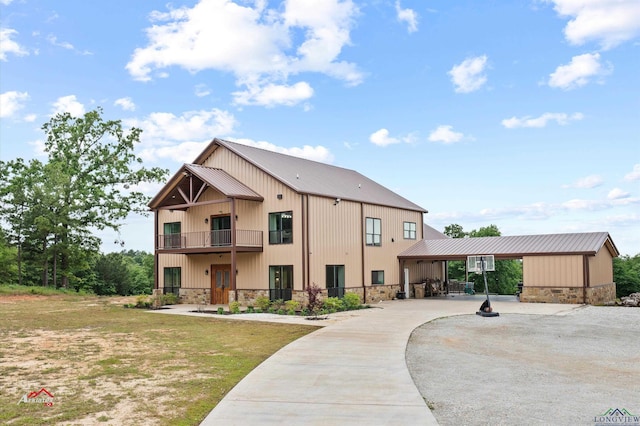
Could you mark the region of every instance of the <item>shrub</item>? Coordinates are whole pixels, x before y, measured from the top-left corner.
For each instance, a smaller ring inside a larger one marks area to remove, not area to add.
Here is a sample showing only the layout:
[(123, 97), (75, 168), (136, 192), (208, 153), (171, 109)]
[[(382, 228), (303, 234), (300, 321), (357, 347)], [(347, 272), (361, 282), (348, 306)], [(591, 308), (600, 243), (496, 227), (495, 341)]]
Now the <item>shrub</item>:
[(343, 303), (346, 310), (354, 310), (359, 309), (361, 308), (361, 304), (360, 297), (358, 294), (354, 293), (346, 293), (343, 298)]
[(288, 315), (293, 315), (297, 312), (296, 311), (300, 309), (300, 303), (297, 301), (293, 300), (289, 300), (285, 302), (285, 307)]
[(344, 310), (344, 306), (342, 301), (340, 298), (336, 297), (329, 297), (324, 300), (323, 305), (323, 310), (327, 311), (329, 313), (335, 313), (335, 312)]
[(178, 303), (179, 299), (175, 294), (171, 293), (166, 293), (168, 294), (163, 294), (162, 297), (161, 302), (162, 300), (162, 305), (173, 305)]
[(249, 305), (246, 310), (246, 313), (254, 313), (255, 311), (253, 306)]
[(238, 301), (234, 301), (229, 304), (229, 311), (233, 314), (239, 314), (240, 312), (240, 304)]
[(140, 295), (136, 297), (136, 302), (134, 306), (136, 308), (148, 309), (152, 307), (152, 303), (148, 296), (144, 295)]
[(314, 283), (306, 287), (307, 299), (307, 309), (310, 314), (317, 316), (322, 308), (322, 301), (321, 297), (322, 291), (320, 287)]
[(271, 303), (268, 297), (263, 296), (259, 296), (256, 300), (256, 305), (262, 312), (266, 312), (268, 311), (271, 304)]
[(222, 307), (218, 307), (217, 310), (217, 314), (221, 315), (224, 314), (224, 309)]

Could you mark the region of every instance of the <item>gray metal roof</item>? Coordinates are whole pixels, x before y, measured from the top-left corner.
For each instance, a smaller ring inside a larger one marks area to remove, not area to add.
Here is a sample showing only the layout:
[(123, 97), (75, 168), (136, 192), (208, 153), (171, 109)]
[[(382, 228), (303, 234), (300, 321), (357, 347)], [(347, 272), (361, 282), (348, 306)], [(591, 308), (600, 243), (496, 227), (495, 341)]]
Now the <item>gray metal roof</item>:
[(613, 257), (620, 255), (607, 232), (594, 232), (592, 233), (577, 233), (513, 236), (462, 238), (438, 239), (426, 239), (418, 242), (410, 248), (399, 254), (399, 258), (409, 259), (413, 258), (418, 259), (460, 260), (473, 255), (493, 255), (497, 258), (518, 258), (522, 256), (576, 254), (594, 255), (606, 244)]
[(229, 198), (235, 198), (253, 200), (258, 200), (262, 201), (263, 197), (233, 177), (223, 170), (215, 168), (206, 167), (201, 165), (187, 164), (184, 168), (191, 172), (199, 178), (209, 186), (214, 188)]
[(426, 224), (423, 224), (423, 227), (424, 239), (430, 240), (437, 239), (449, 239), (450, 237), (430, 226)]
[[(185, 164), (178, 171), (168, 182), (156, 196), (149, 202), (148, 206), (152, 209), (164, 207), (188, 205), (192, 200), (184, 200), (183, 194), (197, 198), (198, 193), (191, 193), (196, 191), (204, 184), (217, 190), (227, 197), (241, 199), (262, 201), (263, 197), (221, 169), (212, 168), (199, 165)], [(190, 176), (194, 176), (196, 189), (192, 187)]]
[(219, 145), (225, 147), (261, 169), (297, 192), (302, 193), (342, 199), (423, 212), (426, 210), (356, 171), (249, 146), (215, 138), (202, 154), (196, 159), (195, 163), (202, 164)]

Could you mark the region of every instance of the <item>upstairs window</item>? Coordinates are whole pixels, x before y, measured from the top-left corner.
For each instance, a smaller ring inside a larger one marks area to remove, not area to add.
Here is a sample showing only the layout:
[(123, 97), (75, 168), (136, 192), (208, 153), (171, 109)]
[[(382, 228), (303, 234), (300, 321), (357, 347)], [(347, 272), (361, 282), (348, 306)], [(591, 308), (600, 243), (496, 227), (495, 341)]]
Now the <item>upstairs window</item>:
[(416, 223), (414, 222), (404, 222), (404, 239), (408, 239), (415, 240), (416, 238)]
[(381, 219), (377, 218), (371, 218), (367, 217), (365, 225), (366, 239), (366, 246), (381, 246)]
[(171, 222), (169, 223), (164, 223), (164, 248), (181, 248), (181, 222)]
[(269, 213), (269, 244), (290, 244), (293, 242), (292, 233), (292, 211), (286, 211), (288, 212)]

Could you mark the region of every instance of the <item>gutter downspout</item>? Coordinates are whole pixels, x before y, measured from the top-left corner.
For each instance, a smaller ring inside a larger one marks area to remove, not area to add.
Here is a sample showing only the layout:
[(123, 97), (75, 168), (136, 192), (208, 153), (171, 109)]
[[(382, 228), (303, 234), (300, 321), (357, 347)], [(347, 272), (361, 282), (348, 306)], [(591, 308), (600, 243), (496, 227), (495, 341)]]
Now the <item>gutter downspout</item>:
[(305, 226), (308, 219), (306, 215), (305, 202), (304, 204), (305, 196), (301, 193), (301, 210), (302, 214), (301, 229), (302, 240), (301, 249), (302, 273), (302, 290), (305, 291), (307, 284), (307, 269), (306, 271), (307, 260), (305, 254), (309, 252), (306, 246), (308, 235), (308, 227)]

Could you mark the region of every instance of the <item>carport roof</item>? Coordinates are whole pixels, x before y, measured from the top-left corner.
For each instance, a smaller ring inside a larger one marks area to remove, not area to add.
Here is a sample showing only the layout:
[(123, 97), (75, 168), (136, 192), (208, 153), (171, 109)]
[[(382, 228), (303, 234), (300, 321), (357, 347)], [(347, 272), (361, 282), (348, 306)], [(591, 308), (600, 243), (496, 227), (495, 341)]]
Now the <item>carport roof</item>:
[(594, 232), (592, 233), (578, 233), (556, 234), (513, 236), (462, 238), (438, 239), (426, 239), (418, 242), (410, 248), (399, 254), (398, 259), (453, 260), (465, 260), (467, 256), (480, 255), (493, 255), (498, 259), (512, 259), (527, 256), (556, 255), (594, 255), (605, 245), (613, 257), (617, 257), (619, 253), (610, 236), (607, 232)]

